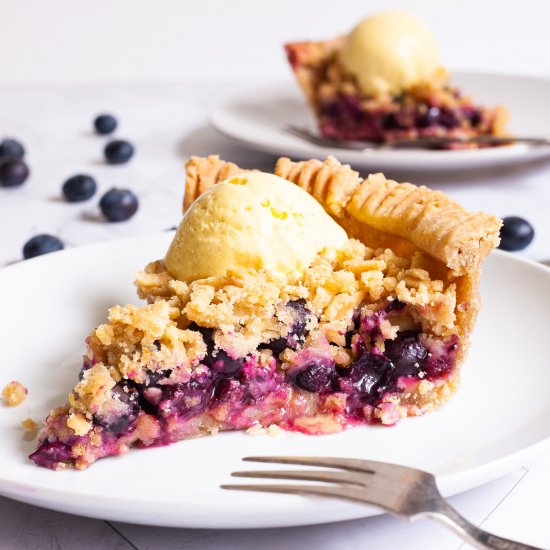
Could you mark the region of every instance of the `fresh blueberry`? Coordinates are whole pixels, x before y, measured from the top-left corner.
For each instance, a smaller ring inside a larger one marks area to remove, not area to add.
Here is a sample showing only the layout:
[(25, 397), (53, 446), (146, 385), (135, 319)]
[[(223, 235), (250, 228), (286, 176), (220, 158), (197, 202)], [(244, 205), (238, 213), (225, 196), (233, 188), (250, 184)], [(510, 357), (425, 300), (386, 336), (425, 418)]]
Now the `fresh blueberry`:
[(395, 367), (395, 376), (412, 376), (417, 374), (422, 367), (428, 354), (427, 350), (419, 340), (416, 333), (408, 331), (399, 334), (395, 340), (391, 341), (386, 341), (386, 347), (385, 354), (392, 362)]
[(123, 140), (114, 140), (105, 145), (104, 154), (107, 162), (111, 164), (123, 164), (129, 161), (132, 157), (134, 153), (134, 146), (127, 141)]
[(102, 197), (99, 204), (101, 210), (103, 214), (109, 221), (118, 222), (127, 220), (133, 216), (138, 209), (139, 204), (136, 196), (132, 191), (124, 189), (117, 189), (115, 188), (105, 193)]
[(535, 232), (531, 224), (523, 218), (512, 216), (503, 219), (503, 225), (500, 234), (501, 241), (499, 247), (500, 249), (508, 251), (517, 251), (526, 248), (533, 240)]
[(64, 248), (63, 242), (57, 237), (47, 234), (41, 234), (32, 238), (26, 242), (23, 248), (23, 255), (24, 259), (29, 259), (41, 255), (61, 250)]
[(80, 174), (70, 177), (63, 185), (62, 190), (65, 197), (69, 202), (80, 202), (89, 199), (95, 194), (97, 187), (96, 181), (91, 176)]
[(26, 163), (20, 159), (12, 159), (14, 160), (9, 160), (0, 165), (0, 186), (9, 187), (15, 187), (24, 183), (27, 179), (29, 175), (29, 169)]
[(25, 154), (25, 150), (22, 144), (14, 139), (8, 138), (0, 142), (0, 163), (9, 160), (22, 158)]
[(334, 365), (326, 361), (318, 360), (320, 361), (313, 361), (300, 370), (295, 377), (294, 382), (297, 387), (309, 392), (318, 392), (324, 389), (328, 389), (330, 386), (335, 374)]
[(98, 134), (104, 135), (112, 133), (116, 129), (117, 125), (117, 121), (115, 117), (111, 115), (107, 114), (101, 114), (95, 118), (94, 122), (94, 126)]

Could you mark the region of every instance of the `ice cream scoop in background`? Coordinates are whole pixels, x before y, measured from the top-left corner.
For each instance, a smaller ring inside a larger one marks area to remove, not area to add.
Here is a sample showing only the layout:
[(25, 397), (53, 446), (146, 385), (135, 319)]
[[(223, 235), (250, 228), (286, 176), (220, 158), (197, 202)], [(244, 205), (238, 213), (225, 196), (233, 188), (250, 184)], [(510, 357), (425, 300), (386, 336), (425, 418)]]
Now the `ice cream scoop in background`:
[(384, 11), (361, 21), (346, 37), (341, 55), (341, 61), (345, 68), (356, 77), (363, 92), (368, 95), (396, 94), (429, 78), (440, 68), (437, 42), (430, 30), (420, 19), (409, 13), (397, 11)]
[(260, 172), (251, 172), (240, 174), (214, 186), (195, 201), (182, 220), (165, 258), (165, 264), (169, 272), (178, 279), (187, 282), (211, 276), (221, 276), (232, 270), (241, 268), (255, 270), (266, 269), (282, 275), (306, 269), (317, 254), (324, 249), (341, 249), (347, 241), (347, 234), (323, 209), (313, 197), (291, 182), (274, 175)]

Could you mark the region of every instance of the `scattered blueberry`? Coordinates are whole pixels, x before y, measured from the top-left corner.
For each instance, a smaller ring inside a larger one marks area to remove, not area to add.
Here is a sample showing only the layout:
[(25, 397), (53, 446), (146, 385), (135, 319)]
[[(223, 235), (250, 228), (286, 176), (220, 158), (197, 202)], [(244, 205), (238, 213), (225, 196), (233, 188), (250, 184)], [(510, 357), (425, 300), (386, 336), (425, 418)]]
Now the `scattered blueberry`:
[(6, 161), (6, 160), (19, 159), (24, 156), (25, 152), (23, 145), (14, 139), (8, 138), (0, 142), (0, 163)]
[(118, 222), (127, 220), (133, 216), (138, 209), (138, 199), (132, 191), (125, 189), (117, 189), (115, 188), (105, 193), (102, 197), (99, 204), (101, 210), (103, 214), (109, 221)]
[(516, 251), (524, 249), (532, 242), (535, 233), (533, 228), (529, 222), (522, 218), (514, 216), (503, 218), (503, 225), (500, 233), (501, 241), (499, 247), (500, 249), (508, 251)]
[(61, 250), (64, 248), (63, 242), (57, 237), (47, 234), (41, 234), (32, 238), (26, 242), (23, 248), (23, 255), (24, 259), (29, 259), (41, 255)]
[(96, 181), (91, 176), (80, 174), (67, 179), (63, 185), (62, 190), (65, 197), (69, 202), (78, 202), (86, 200), (90, 198), (95, 194), (97, 187)]
[(9, 187), (15, 187), (24, 183), (28, 177), (30, 172), (26, 163), (20, 159), (12, 159), (14, 160), (9, 160), (0, 165), (0, 186)]
[(111, 115), (107, 114), (101, 114), (95, 118), (94, 122), (94, 126), (97, 132), (102, 135), (110, 134), (116, 129), (117, 125), (117, 121), (115, 117)]
[(105, 157), (108, 163), (113, 164), (124, 164), (130, 160), (134, 153), (134, 147), (128, 142), (124, 140), (114, 140), (107, 144), (104, 150)]

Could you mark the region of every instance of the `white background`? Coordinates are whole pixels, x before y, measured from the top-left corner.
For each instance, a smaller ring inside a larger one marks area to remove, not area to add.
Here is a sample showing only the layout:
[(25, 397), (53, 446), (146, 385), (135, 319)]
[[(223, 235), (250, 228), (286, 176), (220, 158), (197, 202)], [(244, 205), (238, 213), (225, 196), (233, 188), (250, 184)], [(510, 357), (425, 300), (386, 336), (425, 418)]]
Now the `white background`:
[(0, 0), (0, 82), (85, 82), (103, 80), (155, 80), (168, 81), (203, 78), (252, 79), (282, 77), (289, 75), (281, 47), (283, 41), (322, 38), (348, 31), (359, 18), (381, 9), (395, 8), (412, 10), (430, 25), (440, 42), (442, 60), (452, 68), (550, 76), (550, 2), (546, 0), (430, 0), (401, 1), (381, 0), (192, 0)]

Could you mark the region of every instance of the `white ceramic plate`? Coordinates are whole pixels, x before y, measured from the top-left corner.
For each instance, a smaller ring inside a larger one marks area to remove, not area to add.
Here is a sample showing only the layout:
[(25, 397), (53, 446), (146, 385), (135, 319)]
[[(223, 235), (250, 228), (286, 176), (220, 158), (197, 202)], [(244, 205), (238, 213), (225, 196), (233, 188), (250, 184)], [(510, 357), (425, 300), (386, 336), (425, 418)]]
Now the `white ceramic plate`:
[(0, 493), (22, 501), (62, 511), (113, 520), (167, 526), (212, 528), (290, 526), (357, 518), (378, 513), (373, 509), (346, 502), (290, 496), (221, 491), (219, 484), (230, 482), (229, 472), (251, 466), (240, 461), (246, 455), (273, 454), (359, 457), (405, 464), (435, 472), (445, 495), (463, 491), (509, 472), (550, 442), (550, 404), (547, 395), (550, 379), (547, 330), (550, 325), (550, 310), (544, 301), (550, 292), (550, 269), (497, 251), (489, 258), (483, 279), (484, 304), (459, 393), (441, 410), (423, 417), (406, 419), (394, 428), (360, 427), (332, 436), (308, 436), (286, 432), (276, 437), (230, 433), (183, 442), (167, 447), (132, 451), (125, 455), (101, 460), (85, 471), (52, 471), (35, 466), (26, 458), (36, 444), (22, 441), (21, 421), (30, 416), (40, 421), (52, 407), (65, 402), (67, 392), (76, 383), (85, 335), (105, 318), (107, 307), (119, 303), (137, 302), (132, 283), (135, 272), (150, 260), (162, 257), (172, 235), (165, 234), (101, 243), (43, 256), (0, 270), (1, 305), (0, 312), (1, 342), (0, 387), (14, 378), (29, 387), (28, 399), (17, 408), (0, 407)]
[[(283, 127), (289, 124), (315, 129), (315, 123), (296, 82), (290, 81), (282, 83), (276, 83), (243, 92), (219, 105), (211, 114), (211, 122), (222, 133), (254, 149), (280, 155), (286, 155), (298, 158), (323, 158), (330, 154), (358, 168), (368, 169), (421, 171), (460, 170), (526, 162), (550, 155), (550, 147), (535, 147), (522, 144), (473, 150), (384, 150), (358, 151), (319, 147), (286, 132)], [(510, 129), (517, 136), (541, 136), (550, 135), (550, 124), (548, 118), (548, 98), (550, 94), (550, 80), (491, 74), (455, 73), (452, 80), (466, 93), (473, 96), (479, 103), (488, 105), (505, 104), (511, 112)]]

